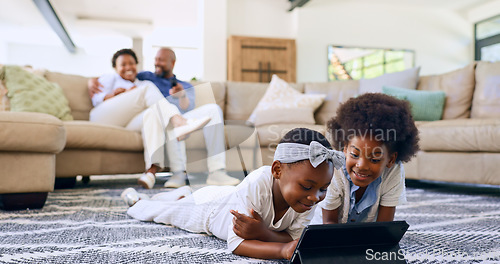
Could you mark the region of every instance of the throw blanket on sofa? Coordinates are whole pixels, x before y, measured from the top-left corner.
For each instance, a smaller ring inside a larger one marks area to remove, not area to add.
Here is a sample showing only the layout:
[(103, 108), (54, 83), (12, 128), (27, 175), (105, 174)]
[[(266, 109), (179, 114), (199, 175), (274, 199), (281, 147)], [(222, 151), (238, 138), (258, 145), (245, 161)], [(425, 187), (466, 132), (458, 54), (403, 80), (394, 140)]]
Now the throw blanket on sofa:
[(63, 120), (73, 120), (69, 106), (68, 101), (63, 93), (62, 89), (55, 83), (51, 83), (44, 78), (29, 72), (18, 66), (6, 65), (0, 69), (0, 78), (7, 90), (7, 95), (10, 105), (10, 111), (21, 112), (35, 112), (46, 113), (57, 117)]

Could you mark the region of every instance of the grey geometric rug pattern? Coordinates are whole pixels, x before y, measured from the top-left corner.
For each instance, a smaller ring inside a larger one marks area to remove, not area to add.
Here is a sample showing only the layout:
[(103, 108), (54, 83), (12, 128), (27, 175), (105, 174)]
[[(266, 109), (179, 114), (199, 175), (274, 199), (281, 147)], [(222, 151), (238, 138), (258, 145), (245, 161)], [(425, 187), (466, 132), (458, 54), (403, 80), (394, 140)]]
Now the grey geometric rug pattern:
[(420, 188), (407, 188), (407, 195), (408, 203), (397, 207), (395, 220), (406, 220), (411, 226), (400, 242), (402, 248), (409, 263), (500, 263), (500, 188), (491, 186), (485, 187), (474, 187), (458, 185), (421, 184)]
[[(124, 188), (136, 186), (134, 178), (94, 179), (87, 185), (79, 184), (73, 189), (56, 190), (49, 194), (47, 202), (42, 210), (0, 211), (0, 263), (211, 263), (288, 263), (283, 260), (262, 260), (237, 256), (226, 250), (226, 242), (213, 237), (201, 234), (194, 234), (169, 226), (138, 221), (126, 216), (127, 207), (119, 197)], [(495, 188), (454, 192), (444, 188), (428, 187), (407, 187), (407, 198), (409, 203), (398, 207), (395, 220), (405, 220), (411, 225), (400, 244), (408, 263), (500, 263), (500, 191)], [(365, 257), (377, 260), (392, 257), (371, 253)], [(166, 190), (157, 187), (152, 190), (140, 190), (150, 195)], [(200, 184), (191, 186), (195, 189), (204, 186)]]

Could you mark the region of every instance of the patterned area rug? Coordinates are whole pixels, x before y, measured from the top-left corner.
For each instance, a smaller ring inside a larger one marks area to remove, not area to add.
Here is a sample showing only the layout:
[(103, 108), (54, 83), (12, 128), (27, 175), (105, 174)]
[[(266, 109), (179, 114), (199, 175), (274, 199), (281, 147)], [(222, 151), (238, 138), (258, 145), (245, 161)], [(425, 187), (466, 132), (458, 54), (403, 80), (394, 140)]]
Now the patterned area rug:
[[(57, 190), (49, 195), (45, 207), (39, 210), (7, 211), (0, 211), (0, 263), (214, 263), (288, 263), (283, 260), (263, 260), (247, 258), (234, 255), (227, 250), (225, 241), (205, 235), (194, 234), (172, 227), (158, 224), (142, 222), (132, 219), (125, 214), (127, 208), (120, 198), (120, 194), (124, 188), (135, 186), (136, 175), (130, 176), (124, 175), (120, 177), (94, 177), (88, 185), (78, 182), (76, 188)], [(411, 225), (400, 244), (408, 263), (500, 263), (500, 189), (495, 187), (477, 187), (421, 183), (410, 183), (407, 192), (408, 204), (398, 207), (396, 220), (405, 220)], [(372, 252), (365, 257), (374, 260), (383, 260), (395, 257)], [(151, 195), (165, 190), (160, 188), (161, 180), (154, 190), (142, 191)], [(195, 183), (192, 188), (197, 189), (204, 185)]]

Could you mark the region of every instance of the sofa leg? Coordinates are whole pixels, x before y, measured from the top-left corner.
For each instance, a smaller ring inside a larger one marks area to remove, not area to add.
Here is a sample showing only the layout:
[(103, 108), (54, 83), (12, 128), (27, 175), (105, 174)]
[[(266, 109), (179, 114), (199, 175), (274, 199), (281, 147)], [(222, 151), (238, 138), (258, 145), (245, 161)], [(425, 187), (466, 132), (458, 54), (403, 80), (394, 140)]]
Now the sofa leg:
[(88, 184), (90, 181), (90, 176), (82, 176), (82, 183), (84, 184)]
[(49, 192), (41, 192), (37, 193), (20, 193), (0, 194), (0, 208), (4, 210), (14, 210), (35, 209), (39, 209), (43, 207), (46, 201), (47, 196)]
[(54, 188), (57, 189), (63, 189), (74, 188), (74, 187), (76, 183), (76, 175), (75, 177), (63, 178), (56, 178)]

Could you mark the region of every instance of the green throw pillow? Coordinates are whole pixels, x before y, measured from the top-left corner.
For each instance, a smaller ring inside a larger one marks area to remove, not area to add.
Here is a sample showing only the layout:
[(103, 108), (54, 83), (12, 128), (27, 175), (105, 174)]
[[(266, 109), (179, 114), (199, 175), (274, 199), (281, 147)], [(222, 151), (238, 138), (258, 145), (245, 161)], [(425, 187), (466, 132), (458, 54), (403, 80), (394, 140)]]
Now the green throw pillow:
[(411, 110), (413, 117), (415, 121), (431, 121), (440, 120), (442, 116), (446, 96), (445, 92), (441, 91), (433, 91), (413, 90), (401, 88), (383, 86), (383, 93), (393, 96), (397, 98), (409, 101), (411, 106)]
[(3, 77), (5, 86), (8, 91), (7, 95), (10, 103), (10, 111), (21, 112), (35, 112), (46, 113), (57, 117), (62, 120), (73, 120), (69, 106), (68, 101), (62, 91), (58, 84), (49, 82), (44, 78), (26, 71), (18, 66), (4, 66), (0, 75)]

